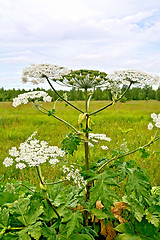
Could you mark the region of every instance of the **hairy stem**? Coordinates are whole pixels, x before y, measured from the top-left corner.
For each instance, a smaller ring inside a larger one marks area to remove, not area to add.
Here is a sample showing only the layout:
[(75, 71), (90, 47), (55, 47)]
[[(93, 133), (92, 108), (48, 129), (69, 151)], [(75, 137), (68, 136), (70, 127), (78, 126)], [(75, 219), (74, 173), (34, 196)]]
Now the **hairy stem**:
[(64, 98), (57, 92), (59, 91), (56, 91), (56, 90), (53, 86), (49, 80), (49, 79), (46, 75), (45, 77), (46, 79), (52, 89), (57, 95), (57, 97), (58, 95), (60, 99), (61, 99), (69, 105), (78, 111), (82, 113), (84, 113), (82, 110), (72, 104)]
[(128, 91), (132, 84), (132, 82), (130, 82), (129, 86), (127, 88), (119, 98), (114, 101), (113, 101), (109, 104), (89, 114), (89, 116), (90, 116), (102, 111), (111, 106), (116, 102), (120, 101), (121, 98), (122, 100), (122, 98), (126, 93)]
[(110, 159), (99, 168), (98, 171), (99, 172), (107, 165), (111, 162), (115, 160), (126, 156), (132, 154), (136, 152), (142, 148), (144, 148), (152, 144), (156, 141), (160, 139), (160, 136), (159, 136), (155, 138), (148, 143), (131, 151), (122, 155), (119, 155), (114, 157)]

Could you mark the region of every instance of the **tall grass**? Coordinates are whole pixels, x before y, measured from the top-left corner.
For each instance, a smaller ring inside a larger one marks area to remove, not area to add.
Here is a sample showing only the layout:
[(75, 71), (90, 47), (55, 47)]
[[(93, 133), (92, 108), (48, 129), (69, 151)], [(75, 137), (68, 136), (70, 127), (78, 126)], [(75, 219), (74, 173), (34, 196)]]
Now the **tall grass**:
[[(17, 107), (17, 108), (12, 107), (12, 103), (0, 103), (0, 175), (4, 175), (4, 179), (11, 179), (13, 178), (21, 180), (30, 180), (33, 184), (37, 178), (36, 173), (31, 167), (23, 170), (18, 170), (12, 167), (6, 169), (2, 163), (4, 159), (8, 154), (9, 149), (14, 146), (18, 147), (20, 143), (25, 141), (34, 131), (38, 131), (37, 138), (47, 141), (50, 145), (56, 145), (61, 147), (61, 142), (68, 132), (72, 131), (69, 127), (51, 117), (44, 115), (37, 110), (35, 108), (31, 103), (27, 105)], [(106, 151), (102, 150), (100, 146), (90, 149), (90, 160), (94, 162), (101, 158), (108, 155), (110, 151), (119, 147), (125, 140), (130, 150), (146, 143), (150, 140), (153, 132), (148, 130), (147, 125), (151, 121), (150, 114), (154, 112), (159, 114), (160, 110), (160, 102), (156, 101), (133, 101), (125, 103), (119, 103), (99, 113), (92, 117), (93, 125), (93, 133), (104, 133), (113, 140), (107, 144), (110, 150)], [(159, 168), (160, 152), (160, 142), (158, 142), (148, 148), (149, 152), (151, 153), (149, 157), (145, 159), (141, 159), (141, 154), (138, 152), (125, 158), (128, 160), (133, 160), (140, 164), (143, 169), (149, 177), (153, 185), (160, 185), (160, 172)], [(56, 114), (72, 124), (78, 129), (78, 119), (79, 113), (73, 109), (61, 102), (58, 102), (56, 106)], [(55, 169), (46, 164), (42, 167), (44, 176), (52, 180), (58, 173), (58, 169)], [(79, 151), (75, 153), (73, 157), (69, 156), (69, 162), (83, 163), (84, 155), (83, 146), (80, 146)], [(90, 105), (90, 111), (94, 111), (108, 103), (105, 101), (99, 101), (95, 102), (93, 101)], [(53, 107), (53, 103), (44, 103), (43, 106), (51, 110)], [(77, 106), (84, 109), (84, 102), (73, 102)]]

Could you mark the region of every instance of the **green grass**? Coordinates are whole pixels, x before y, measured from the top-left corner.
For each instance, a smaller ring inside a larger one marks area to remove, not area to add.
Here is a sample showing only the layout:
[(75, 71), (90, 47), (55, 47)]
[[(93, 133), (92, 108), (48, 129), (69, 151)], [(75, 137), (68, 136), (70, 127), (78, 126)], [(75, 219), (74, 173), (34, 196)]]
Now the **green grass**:
[[(20, 171), (13, 167), (5, 168), (2, 163), (4, 159), (8, 154), (9, 149), (14, 146), (18, 147), (20, 143), (25, 141), (34, 131), (38, 131), (37, 138), (47, 141), (50, 145), (56, 145), (61, 147), (61, 143), (66, 134), (72, 131), (69, 127), (51, 117), (44, 115), (34, 108), (32, 104), (21, 106), (14, 108), (11, 103), (0, 103), (0, 175), (4, 175), (4, 179), (11, 179), (13, 178), (21, 180), (30, 180), (33, 184), (37, 178), (36, 173), (34, 168), (28, 168)], [(112, 107), (110, 107), (102, 112), (92, 116), (92, 121), (94, 122), (93, 129), (93, 133), (104, 133), (113, 140), (111, 142), (107, 142), (107, 146), (112, 150), (119, 147), (123, 141), (127, 141), (127, 147), (131, 150), (147, 143), (151, 138), (153, 131), (149, 131), (147, 127), (149, 122), (151, 121), (150, 114), (154, 112), (159, 114), (160, 110), (160, 102), (156, 101), (130, 101), (132, 102), (118, 103)], [(136, 153), (127, 157), (126, 160), (134, 160), (139, 164), (149, 177), (153, 185), (160, 185), (160, 172), (159, 167), (160, 153), (160, 141), (149, 147), (149, 151), (151, 151), (151, 155), (145, 159), (141, 159), (139, 151)], [(56, 115), (69, 122), (78, 128), (78, 119), (79, 113), (75, 110), (61, 102), (58, 102), (56, 106)], [(95, 148), (90, 150), (90, 161), (94, 162), (110, 153), (108, 152), (101, 150), (100, 146), (96, 146)], [(58, 173), (58, 169), (53, 169), (47, 164), (42, 167), (44, 177), (52, 180)], [(78, 152), (75, 153), (73, 157), (69, 156), (70, 162), (83, 163), (84, 157), (83, 146), (81, 146)], [(98, 101), (96, 102), (91, 102), (90, 107), (90, 111), (93, 111), (109, 103), (104, 101)], [(74, 104), (78, 107), (84, 109), (84, 102), (75, 102)], [(46, 103), (42, 105), (51, 110), (53, 106), (53, 103)], [(132, 129), (127, 134), (120, 130)]]

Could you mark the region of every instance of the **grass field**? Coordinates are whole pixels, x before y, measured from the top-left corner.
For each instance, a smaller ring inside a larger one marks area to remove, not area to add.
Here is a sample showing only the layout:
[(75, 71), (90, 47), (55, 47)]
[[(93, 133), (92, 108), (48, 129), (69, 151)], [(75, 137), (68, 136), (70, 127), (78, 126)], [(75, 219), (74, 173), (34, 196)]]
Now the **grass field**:
[[(12, 167), (5, 168), (2, 163), (5, 157), (7, 157), (9, 149), (14, 146), (18, 147), (20, 143), (25, 141), (33, 132), (38, 131), (37, 138), (47, 141), (51, 145), (56, 145), (61, 147), (61, 143), (66, 134), (72, 131), (69, 127), (51, 117), (44, 115), (34, 108), (34, 107), (31, 103), (27, 105), (23, 106), (22, 105), (16, 108), (12, 107), (12, 103), (7, 102), (5, 103), (0, 103), (0, 175), (4, 175), (4, 179), (11, 179), (13, 178), (21, 180), (30, 180), (33, 184), (37, 177), (34, 169), (30, 168), (22, 170), (18, 170)], [(149, 131), (147, 127), (149, 122), (151, 121), (150, 114), (154, 112), (156, 113), (160, 113), (160, 102), (156, 101), (130, 101), (132, 102), (118, 103), (115, 105), (92, 117), (94, 123), (93, 128), (93, 133), (104, 133), (113, 140), (107, 144), (110, 150), (106, 151), (102, 150), (99, 145), (90, 150), (90, 161), (93, 162), (109, 154), (109, 151), (119, 147), (125, 140), (130, 151), (131, 150), (148, 142), (153, 134), (154, 131)], [(141, 159), (139, 151), (136, 153), (127, 157), (126, 160), (133, 160), (140, 164), (142, 168), (149, 177), (151, 181), (152, 185), (160, 185), (160, 141), (149, 147), (150, 155), (147, 159)], [(78, 128), (78, 119), (79, 113), (75, 110), (61, 102), (58, 102), (56, 106), (56, 115), (66, 120)], [(42, 168), (44, 177), (52, 179), (58, 174), (58, 169), (53, 169), (46, 164)], [(78, 163), (83, 162), (84, 157), (83, 146), (80, 147), (79, 151), (75, 153), (73, 157), (70, 157), (70, 162), (74, 162)], [(95, 110), (103, 106), (108, 102), (103, 101), (93, 102), (90, 105), (90, 111)], [(84, 110), (84, 102), (75, 102), (74, 104)], [(53, 103), (45, 103), (44, 106), (51, 110), (53, 106)], [(128, 133), (124, 133), (126, 129), (131, 129)]]

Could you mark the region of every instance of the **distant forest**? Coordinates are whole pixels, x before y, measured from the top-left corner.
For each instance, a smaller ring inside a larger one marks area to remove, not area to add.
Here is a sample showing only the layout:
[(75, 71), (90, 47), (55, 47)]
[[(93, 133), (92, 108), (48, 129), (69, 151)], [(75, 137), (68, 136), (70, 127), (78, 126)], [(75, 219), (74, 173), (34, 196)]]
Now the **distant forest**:
[[(142, 88), (135, 87), (129, 90), (128, 91), (125, 96), (120, 101), (124, 102), (128, 100), (156, 100), (160, 101), (160, 87), (156, 90), (155, 91), (152, 87), (144, 86), (146, 87)], [(1, 89), (0, 87), (0, 102), (4, 102), (11, 101), (20, 94), (31, 91), (31, 90), (26, 91), (25, 89), (17, 89), (19, 90), (14, 89), (6, 90), (2, 87)], [(62, 95), (67, 92), (67, 99), (71, 101), (84, 100), (84, 94), (82, 90), (77, 90), (73, 88), (69, 91), (61, 90), (57, 91)], [(111, 100), (111, 94), (110, 90), (98, 88), (94, 91), (92, 98), (92, 100)], [(47, 92), (53, 99), (54, 102), (57, 98), (57, 95), (51, 90), (47, 90), (40, 88), (36, 88), (32, 90), (38, 91), (42, 90)], [(121, 91), (125, 91), (125, 87), (123, 87)]]

